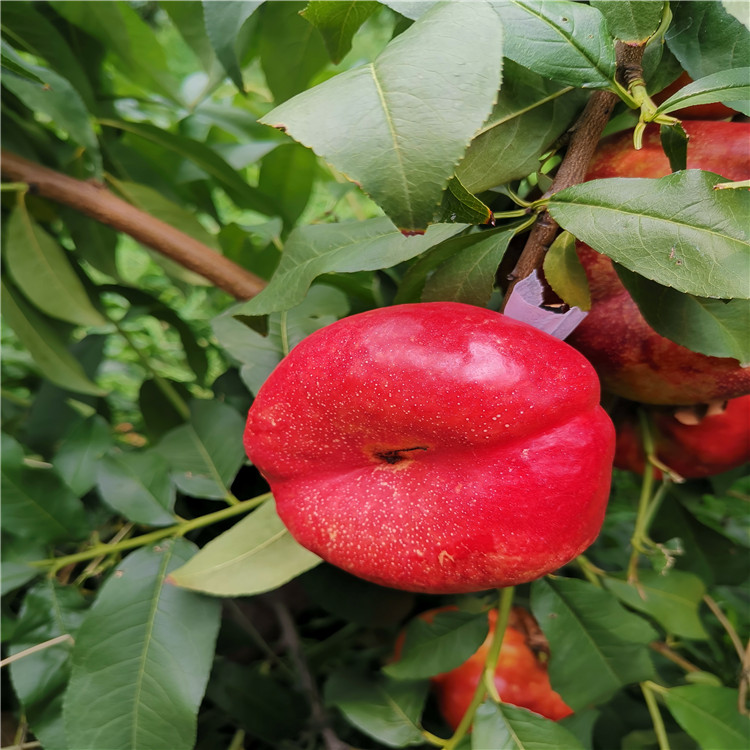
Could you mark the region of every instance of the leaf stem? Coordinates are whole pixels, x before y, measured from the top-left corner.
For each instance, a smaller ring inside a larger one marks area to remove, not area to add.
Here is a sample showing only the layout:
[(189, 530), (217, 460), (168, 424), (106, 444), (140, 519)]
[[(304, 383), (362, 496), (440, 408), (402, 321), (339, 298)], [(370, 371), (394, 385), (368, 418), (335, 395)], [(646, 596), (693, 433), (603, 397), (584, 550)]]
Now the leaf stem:
[(642, 682), (640, 686), (647, 705), (659, 746), (659, 750), (670, 750), (670, 746), (663, 720), (654, 694), (651, 687), (651, 683), (647, 682)]
[(35, 645), (15, 654), (7, 657), (0, 662), (0, 668), (12, 663), (25, 657), (61, 643), (68, 642), (74, 642), (73, 637), (69, 634), (64, 634)]
[(182, 521), (172, 526), (160, 529), (115, 543), (101, 543), (80, 552), (60, 557), (29, 562), (28, 564), (35, 567), (49, 568), (51, 576), (61, 568), (71, 564), (136, 548), (170, 537), (180, 537), (193, 530), (204, 527), (243, 513), (256, 507), (272, 497), (270, 492), (261, 495), (196, 518)]

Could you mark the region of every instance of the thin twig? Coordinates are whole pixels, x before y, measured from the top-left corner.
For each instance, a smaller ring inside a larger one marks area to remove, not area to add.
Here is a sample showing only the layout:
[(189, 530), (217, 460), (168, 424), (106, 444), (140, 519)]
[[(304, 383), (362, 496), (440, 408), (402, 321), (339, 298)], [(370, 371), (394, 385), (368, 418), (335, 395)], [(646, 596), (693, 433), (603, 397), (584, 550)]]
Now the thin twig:
[(727, 633), (739, 657), (741, 663), (745, 662), (745, 648), (735, 629), (717, 603), (710, 595), (705, 594), (703, 599)]
[(750, 715), (750, 710), (747, 704), (747, 695), (750, 684), (750, 638), (745, 649), (742, 664), (742, 669), (740, 678), (738, 700), (738, 709), (741, 714), (746, 715)]
[(688, 672), (698, 672), (702, 670), (677, 653), (666, 644), (659, 641), (654, 641), (649, 644), (651, 649), (659, 653)]
[(73, 637), (69, 634), (64, 634), (31, 647), (8, 657), (0, 661), (0, 668), (1, 668), (32, 654), (45, 650), (51, 647), (67, 641), (74, 642)]
[(103, 186), (80, 180), (27, 160), (9, 151), (2, 149), (0, 167), (4, 178), (26, 183), (34, 193), (67, 206), (125, 234), (202, 276), (238, 299), (248, 299), (258, 294), (265, 287), (265, 281), (194, 238), (117, 197)]

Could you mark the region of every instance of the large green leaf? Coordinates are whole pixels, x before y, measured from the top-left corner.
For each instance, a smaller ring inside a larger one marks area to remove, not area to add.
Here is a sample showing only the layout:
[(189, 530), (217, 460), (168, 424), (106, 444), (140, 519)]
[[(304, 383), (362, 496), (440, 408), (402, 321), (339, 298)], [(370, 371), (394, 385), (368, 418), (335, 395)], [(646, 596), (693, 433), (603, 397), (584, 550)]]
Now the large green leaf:
[(472, 731), (472, 750), (561, 750), (583, 750), (583, 746), (571, 732), (556, 722), (525, 709), (505, 703), (499, 705), (489, 700), (478, 707)]
[(657, 637), (656, 632), (641, 618), (626, 611), (612, 594), (583, 581), (573, 579), (552, 578), (536, 580), (532, 585), (531, 608), (549, 642), (551, 655), (549, 669), (552, 686), (575, 711), (590, 704), (606, 701), (621, 688), (653, 677), (653, 669), (646, 644)]
[(310, 0), (301, 15), (319, 31), (322, 36), (330, 57), (334, 63), (339, 63), (351, 48), (352, 38), (362, 24), (380, 7), (379, 3), (366, 0)]
[(321, 562), (320, 558), (299, 545), (293, 538), (277, 515), (272, 499), (237, 523), (229, 530), (210, 542), (187, 563), (172, 573), (170, 580), (180, 586), (218, 596), (249, 596), (275, 589)]
[(608, 2), (604, 0), (592, 0), (590, 5), (600, 11), (606, 19), (607, 27), (611, 35), (617, 39), (634, 44), (642, 44), (657, 31), (661, 23), (664, 10), (664, 2), (657, 2), (653, 0), (618, 0), (618, 2)]
[(423, 745), (424, 738), (420, 729), (419, 721), (427, 695), (428, 682), (413, 682), (399, 681), (382, 677), (378, 679), (345, 671), (339, 671), (332, 675), (325, 686), (325, 698), (327, 703), (340, 709), (352, 724), (368, 735), (392, 747), (403, 747), (409, 745)]
[(455, 224), (432, 225), (424, 235), (407, 237), (400, 233), (388, 218), (382, 217), (363, 221), (339, 224), (322, 224), (297, 227), (289, 236), (279, 265), (269, 285), (257, 296), (240, 307), (234, 314), (259, 315), (291, 308), (302, 302), (311, 282), (320, 275), (332, 272), (344, 273), (390, 267), (420, 254), (434, 245), (464, 229), (465, 225)]
[(572, 87), (565, 87), (511, 61), (506, 61), (503, 85), (492, 113), (474, 138), (456, 172), (466, 189), (475, 193), (524, 177), (540, 167), (539, 158), (544, 151), (572, 122), (573, 118), (585, 101), (586, 93)]
[(227, 496), (228, 488), (245, 459), (242, 437), (244, 421), (241, 415), (230, 406), (219, 401), (195, 400), (190, 405), (191, 418), (189, 423), (178, 427), (166, 434), (157, 447), (158, 452), (165, 457), (173, 473), (173, 478), (179, 489), (188, 494), (200, 497), (222, 499)]
[(73, 654), (73, 671), (64, 702), (64, 721), (69, 746), (81, 750), (135, 750), (139, 748), (192, 748), (195, 741), (197, 712), (209, 677), (220, 620), (220, 602), (165, 583), (168, 573), (194, 555), (195, 546), (185, 539), (163, 541), (132, 553), (118, 567), (102, 587), (78, 634)]
[(92, 489), (96, 483), (97, 466), (100, 460), (113, 444), (112, 432), (109, 424), (100, 415), (93, 415), (73, 428), (61, 445), (54, 457), (54, 465), (67, 485), (80, 497)]
[(701, 685), (692, 685), (673, 688), (665, 692), (664, 696), (668, 709), (675, 719), (690, 736), (698, 742), (701, 748), (721, 750), (747, 747), (750, 736), (750, 718), (737, 712), (738, 694), (736, 690), (724, 687)]
[(89, 528), (83, 504), (64, 483), (52, 466), (32, 468), (24, 462), (24, 451), (20, 444), (8, 435), (2, 433), (2, 491), (0, 495), (4, 529), (14, 535), (40, 542), (80, 540), (87, 535)]
[(13, 210), (6, 226), (5, 259), (9, 273), (25, 296), (41, 310), (50, 316), (76, 324), (93, 326), (105, 324), (105, 319), (93, 306), (79, 278), (73, 270), (68, 255), (52, 237), (36, 223), (24, 206), (18, 206)]
[(750, 30), (726, 10), (722, 3), (709, 0), (673, 3), (673, 21), (666, 33), (665, 38), (667, 45), (694, 81), (710, 74), (740, 67), (746, 67), (750, 58)]
[(136, 453), (111, 454), (105, 457), (99, 462), (97, 479), (99, 493), (105, 503), (131, 521), (154, 526), (168, 525), (174, 523), (175, 519), (171, 512), (175, 501), (175, 489), (169, 474), (169, 464), (155, 450)]
[(244, 86), (240, 61), (242, 56), (241, 43), (243, 39), (243, 27), (245, 23), (262, 3), (262, 1), (226, 1), (219, 3), (204, 0), (201, 4), (202, 8), (206, 32), (217, 58), (233, 82), (240, 91), (244, 91)]
[(722, 300), (683, 294), (669, 287), (663, 286), (618, 266), (618, 274), (650, 326), (661, 335), (694, 351), (713, 357), (732, 357), (743, 363), (750, 363), (750, 340), (747, 333), (750, 322), (750, 301), (744, 299)]
[(13, 655), (39, 644), (64, 635), (70, 635), (69, 639), (23, 657), (10, 665), (10, 674), (14, 690), (22, 704), (31, 729), (47, 750), (68, 750), (62, 715), (63, 695), (70, 675), (73, 641), (86, 613), (88, 602), (74, 586), (62, 586), (53, 579), (46, 579), (27, 592), (22, 605), (17, 626), (13, 634), (9, 654)]
[(705, 104), (721, 101), (747, 115), (750, 111), (750, 68), (746, 67), (716, 72), (692, 82), (682, 88), (663, 102), (657, 109), (657, 113), (666, 113), (689, 106)]
[(588, 88), (609, 88), (614, 80), (615, 66), (614, 44), (607, 30), (605, 20), (599, 11), (589, 6), (565, 0), (493, 0), (492, 4), (502, 19), (505, 32), (504, 55), (541, 75), (567, 85)]
[(724, 180), (719, 175), (698, 170), (687, 170), (656, 179), (634, 178), (616, 178), (590, 181), (561, 191), (550, 199), (549, 212), (558, 223), (577, 237), (627, 268), (662, 284), (701, 297), (750, 298), (750, 230), (746, 218), (750, 213), (750, 192), (738, 190), (714, 190), (714, 186)]
[[(262, 118), (261, 122), (283, 129), (363, 187), (400, 229), (423, 230), (431, 220), (446, 184), (475, 132), (489, 115), (500, 80), (501, 58), (501, 26), (499, 18), (485, 2), (461, 4), (443, 3), (432, 7), (409, 29), (395, 38), (372, 64), (348, 71), (300, 94)], [(429, 122), (429, 139), (424, 136)]]
[(322, 39), (314, 27), (301, 18), (300, 13), (305, 7), (305, 3), (285, 1), (266, 3), (262, 11), (259, 32), (260, 61), (275, 102), (280, 104), (306, 88), (314, 74), (328, 62), (328, 56)]
[(45, 557), (45, 545), (41, 542), (32, 542), (27, 538), (13, 536), (3, 533), (0, 549), (1, 558), (0, 573), (0, 594), (4, 595), (18, 588), (43, 573), (43, 569), (29, 565), (30, 562), (40, 560)]
[(665, 628), (668, 634), (679, 637), (705, 640), (708, 636), (699, 618), (698, 610), (705, 592), (705, 584), (696, 575), (672, 569), (665, 574), (650, 570), (644, 570), (639, 573), (639, 582), (632, 584), (614, 577), (606, 578), (606, 586), (622, 601), (632, 608), (650, 615)]
[(402, 652), (398, 661), (385, 667), (383, 671), (390, 676), (399, 679), (418, 680), (455, 669), (473, 655), (486, 639), (489, 628), (487, 612), (476, 613), (461, 611), (438, 612), (430, 623), (416, 617), (408, 626)]

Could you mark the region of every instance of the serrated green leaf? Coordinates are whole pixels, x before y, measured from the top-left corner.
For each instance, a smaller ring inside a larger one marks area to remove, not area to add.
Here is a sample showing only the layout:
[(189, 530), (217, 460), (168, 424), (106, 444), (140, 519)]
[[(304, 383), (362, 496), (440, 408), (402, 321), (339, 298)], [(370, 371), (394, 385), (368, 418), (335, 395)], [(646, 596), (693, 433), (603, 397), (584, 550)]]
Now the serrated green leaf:
[(203, 3), (197, 3), (193, 0), (171, 0), (160, 7), (168, 16), (185, 42), (197, 57), (206, 72), (215, 75), (218, 61), (207, 33)]
[(456, 172), (466, 189), (475, 193), (527, 176), (539, 168), (541, 155), (570, 125), (586, 99), (588, 93), (572, 87), (565, 87), (507, 59), (504, 68), (504, 81), (492, 113), (472, 141)]
[(340, 670), (330, 677), (325, 687), (325, 703), (338, 707), (351, 723), (366, 734), (392, 747), (402, 747), (410, 745), (421, 745), (424, 741), (419, 722), (423, 707), (427, 697), (428, 682), (407, 682), (361, 675)]
[[(446, 185), (473, 135), (490, 113), (500, 79), (502, 48), (500, 19), (485, 2), (464, 4), (444, 3), (432, 7), (412, 26), (393, 40), (372, 64), (344, 72), (294, 98), (261, 118), (261, 122), (281, 128), (363, 187), (400, 229), (423, 230), (430, 222)], [(425, 123), (430, 123), (430, 138), (425, 140)], [(464, 72), (455, 71), (458, 62)]]
[(609, 32), (615, 38), (624, 42), (634, 44), (643, 44), (657, 31), (661, 23), (664, 10), (664, 3), (651, 0), (618, 0), (618, 2), (607, 2), (603, 0), (591, 0), (590, 5), (600, 11), (605, 18)]
[(57, 331), (39, 314), (31, 307), (9, 286), (4, 281), (0, 283), (1, 290), (0, 299), (3, 318), (14, 331), (45, 377), (60, 387), (76, 392), (100, 396), (106, 393), (91, 381), (86, 375), (81, 365), (69, 352)]
[(422, 294), (422, 301), (433, 301), (446, 300), (486, 307), (492, 294), (498, 267), (511, 240), (516, 232), (514, 227), (491, 233), (487, 232), (476, 235), (477, 241), (439, 266), (426, 282)]
[(4, 529), (15, 535), (38, 542), (65, 541), (80, 540), (88, 534), (89, 527), (83, 505), (51, 466), (32, 468), (24, 463), (24, 450), (17, 441), (2, 433), (2, 491), (0, 495)]
[(258, 185), (259, 190), (280, 205), (280, 217), (291, 227), (304, 211), (310, 197), (317, 169), (317, 160), (313, 152), (297, 143), (289, 143), (278, 146), (262, 159)]
[(502, 19), (505, 32), (505, 56), (541, 75), (571, 86), (589, 88), (609, 88), (614, 80), (615, 66), (614, 44), (607, 30), (604, 18), (596, 8), (565, 0), (493, 0), (492, 4)]
[(74, 586), (62, 586), (53, 579), (46, 579), (27, 592), (22, 605), (18, 625), (13, 634), (9, 654), (14, 655), (27, 649), (63, 635), (69, 635), (70, 639), (48, 647), (41, 651), (26, 656), (10, 664), (10, 675), (14, 690), (22, 704), (29, 724), (36, 737), (50, 750), (68, 750), (62, 718), (63, 695), (70, 673), (73, 642), (88, 607), (88, 602)]
[(262, 506), (205, 546), (195, 557), (172, 573), (170, 580), (179, 586), (217, 596), (249, 596), (275, 589), (323, 561), (320, 558), (299, 545), (293, 538), (277, 515), (273, 501), (267, 501)]
[(172, 512), (175, 500), (175, 489), (169, 474), (169, 464), (155, 450), (139, 452), (106, 455), (99, 463), (96, 481), (101, 498), (109, 506), (129, 520), (136, 523), (158, 526), (168, 525), (176, 522)]
[(366, 0), (350, 0), (346, 2), (339, 0), (310, 0), (301, 15), (319, 31), (322, 36), (332, 62), (338, 64), (351, 49), (352, 38), (362, 24), (380, 7), (379, 3)]
[(683, 638), (703, 640), (709, 637), (698, 616), (698, 610), (705, 592), (705, 584), (695, 575), (673, 569), (664, 574), (649, 570), (639, 571), (639, 581), (635, 585), (613, 577), (606, 578), (606, 585), (619, 599), (632, 608), (650, 615), (665, 628), (668, 634)]
[(67, 254), (54, 239), (35, 222), (24, 205), (20, 205), (13, 210), (8, 221), (5, 242), (5, 259), (9, 273), (25, 296), (41, 310), (51, 316), (74, 324), (96, 326), (105, 324), (106, 320), (93, 306), (79, 278), (73, 270)]
[(687, 169), (688, 136), (680, 122), (673, 125), (662, 125), (660, 128), (660, 138), (662, 147), (669, 160), (670, 168), (672, 172)]
[(338, 224), (322, 224), (297, 227), (289, 236), (279, 265), (268, 286), (257, 296), (237, 309), (234, 313), (253, 316), (289, 309), (300, 303), (313, 280), (320, 275), (333, 272), (346, 273), (390, 267), (420, 254), (432, 246), (464, 229), (466, 225), (454, 224), (432, 225), (424, 235), (407, 237), (400, 233), (388, 218), (382, 217), (358, 222)]
[(241, 415), (231, 407), (219, 401), (194, 400), (190, 407), (191, 416), (189, 424), (182, 425), (172, 430), (163, 437), (156, 449), (167, 460), (173, 473), (174, 480), (180, 490), (197, 497), (220, 499), (227, 497), (228, 488), (245, 459), (242, 437), (244, 421)]
[(635, 178), (615, 178), (591, 181), (560, 191), (550, 199), (549, 212), (560, 225), (591, 246), (629, 269), (660, 283), (697, 296), (747, 299), (750, 295), (750, 233), (746, 219), (750, 212), (750, 192), (737, 190), (713, 190), (714, 185), (724, 181), (719, 175), (699, 170), (686, 170), (657, 179)]
[(622, 687), (649, 679), (653, 676), (653, 667), (646, 644), (657, 638), (657, 633), (641, 618), (626, 611), (612, 594), (583, 581), (573, 579), (551, 578), (537, 580), (532, 584), (531, 601), (532, 610), (550, 645), (549, 673), (553, 689), (559, 692), (567, 704), (575, 710), (607, 700)]
[(238, 42), (241, 38), (243, 26), (261, 4), (262, 6), (262, 1), (226, 1), (219, 3), (204, 0), (201, 4), (203, 13), (206, 33), (217, 58), (230, 78), (241, 92), (245, 90), (238, 51)]
[(486, 612), (475, 613), (459, 611), (438, 612), (430, 623), (416, 617), (408, 626), (402, 652), (399, 660), (383, 668), (383, 672), (396, 679), (417, 680), (450, 671), (459, 666), (475, 653), (485, 640), (489, 630), (489, 622)]
[(745, 0), (721, 0), (722, 4), (726, 11), (742, 23), (747, 28), (750, 30), (750, 14), (747, 13), (747, 6)]
[[(726, 103), (729, 107), (733, 106), (747, 115), (750, 97), (750, 68), (746, 67), (720, 71), (701, 78), (685, 86), (660, 104), (657, 109), (657, 113), (667, 113), (690, 106), (718, 102)], [(739, 106), (739, 102), (744, 102), (745, 106)]]
[(750, 363), (750, 342), (747, 335), (750, 324), (750, 301), (742, 299), (726, 300), (706, 298), (682, 293), (648, 280), (638, 274), (618, 266), (617, 271), (621, 280), (635, 301), (648, 324), (661, 335), (676, 343), (708, 356), (736, 358), (740, 363)]
[(158, 546), (139, 549), (128, 556), (100, 589), (97, 599), (80, 628), (73, 653), (73, 671), (64, 702), (64, 721), (69, 745), (80, 750), (131, 750), (136, 747), (192, 748), (195, 742), (197, 713), (209, 677), (220, 620), (220, 602), (165, 583), (168, 574), (194, 554), (196, 546), (184, 539), (161, 541)]
[(738, 701), (738, 691), (725, 687), (718, 687), (703, 685), (692, 685), (672, 688), (664, 692), (664, 699), (671, 714), (684, 730), (704, 748), (746, 748), (750, 735), (750, 718), (739, 713), (737, 709)]
[(583, 746), (572, 733), (558, 723), (526, 709), (504, 703), (499, 705), (487, 699), (476, 711), (472, 732), (472, 750), (561, 750), (583, 750)]
[(570, 306), (575, 306), (585, 311), (591, 310), (591, 298), (586, 274), (576, 252), (575, 237), (565, 230), (554, 241), (545, 256), (543, 264), (544, 276), (555, 293)]
[(66, 437), (53, 459), (54, 465), (67, 485), (80, 497), (92, 489), (96, 483), (97, 463), (114, 444), (110, 426), (101, 416), (95, 415), (78, 424)]
[(492, 212), (487, 205), (466, 189), (459, 178), (454, 176), (449, 181), (442, 198), (441, 204), (435, 216), (436, 222), (455, 222), (480, 225), (492, 222), (493, 218)]

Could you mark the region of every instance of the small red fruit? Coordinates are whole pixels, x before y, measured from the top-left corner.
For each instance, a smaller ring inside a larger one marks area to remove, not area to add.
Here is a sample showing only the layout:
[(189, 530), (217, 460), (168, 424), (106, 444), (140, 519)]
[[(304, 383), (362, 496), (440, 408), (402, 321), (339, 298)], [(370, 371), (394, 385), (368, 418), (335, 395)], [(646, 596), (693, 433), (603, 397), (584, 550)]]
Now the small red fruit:
[[(720, 102), (689, 106), (685, 108), (673, 111), (668, 114), (683, 120), (726, 120), (737, 114), (736, 110), (731, 109)], [(694, 80), (684, 71), (677, 79), (660, 92), (652, 97), (653, 101), (658, 105), (662, 103)]]
[(430, 593), (471, 592), (533, 580), (567, 563), (592, 543), (601, 527), (609, 490), (614, 442), (612, 423), (599, 405), (599, 383), (589, 363), (566, 343), (498, 313), (470, 305), (440, 302), (387, 307), (348, 317), (312, 334), (292, 350), (263, 385), (248, 415), (245, 437), (246, 453), (270, 483), (281, 519), (300, 544), (350, 573), (382, 585)]
[[(750, 392), (750, 368), (743, 368), (735, 359), (712, 357), (694, 352), (659, 335), (646, 322), (634, 301), (620, 281), (609, 258), (580, 242), (576, 246), (590, 285), (592, 302), (590, 314), (566, 340), (590, 360), (599, 374), (604, 389), (628, 399), (643, 403), (673, 405), (687, 405), (735, 398)], [(750, 174), (750, 123), (687, 121), (683, 125), (690, 138), (688, 150), (688, 168), (698, 168), (718, 173), (730, 180), (747, 179)], [(617, 177), (661, 177), (670, 173), (668, 159), (663, 153), (657, 128), (648, 128), (640, 152), (633, 149), (631, 132), (620, 133), (601, 143), (586, 179)]]
[[(551, 687), (546, 660), (549, 654), (548, 644), (532, 615), (521, 608), (513, 608), (504, 636), (494, 676), (494, 682), (500, 697), (504, 702), (530, 710), (552, 720), (559, 720), (573, 714), (572, 710)], [(488, 614), (490, 630), (487, 638), (473, 656), (454, 670), (431, 678), (431, 685), (441, 713), (449, 725), (455, 730), (469, 706), (483, 673), (497, 618), (497, 610), (490, 610)], [(428, 619), (440, 610), (434, 610), (421, 616)]]
[[(723, 412), (706, 416), (696, 424), (684, 424), (675, 417), (671, 409), (649, 409), (654, 431), (655, 455), (658, 460), (683, 478), (700, 478), (722, 473), (750, 461), (750, 395), (729, 401)], [(617, 444), (614, 466), (643, 474), (645, 457), (639, 424), (632, 412), (617, 422)], [(654, 469), (655, 476), (660, 479), (663, 473), (658, 469)]]

